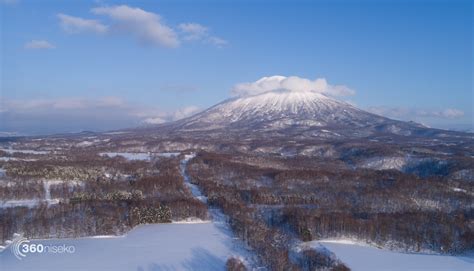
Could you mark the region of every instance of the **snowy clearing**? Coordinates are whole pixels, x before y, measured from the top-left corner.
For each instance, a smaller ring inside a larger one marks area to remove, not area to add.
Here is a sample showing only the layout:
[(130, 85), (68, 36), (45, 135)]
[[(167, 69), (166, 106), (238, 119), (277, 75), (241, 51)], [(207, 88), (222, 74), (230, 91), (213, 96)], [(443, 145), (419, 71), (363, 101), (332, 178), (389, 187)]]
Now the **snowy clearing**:
[(225, 261), (231, 256), (237, 256), (241, 255), (230, 234), (214, 223), (208, 222), (188, 224), (183, 223), (144, 225), (136, 228), (124, 236), (113, 238), (101, 238), (97, 237), (91, 238), (66, 239), (32, 240), (31, 243), (47, 245), (75, 245), (75, 252), (70, 254), (55, 254), (49, 253), (37, 254), (29, 254), (20, 261), (13, 254), (9, 248), (0, 253), (0, 266), (2, 270), (46, 270), (50, 271), (59, 270), (172, 270), (225, 270)]
[(18, 153), (31, 154), (35, 154), (42, 155), (50, 153), (49, 151), (45, 151), (27, 150), (23, 150), (11, 149), (0, 148), (0, 151), (3, 151), (10, 154)]
[(12, 157), (0, 157), (0, 161), (8, 161), (6, 162), (11, 161), (37, 161), (37, 159), (27, 159)]
[(179, 224), (194, 224), (205, 223), (209, 223), (213, 221), (209, 220), (203, 220), (199, 218), (194, 217), (190, 217), (182, 220), (174, 220), (170, 223)]
[(48, 199), (44, 200), (40, 199), (21, 199), (17, 200), (12, 200), (0, 201), (0, 208), (24, 207), (32, 208), (37, 206), (41, 203), (46, 203), (49, 205), (58, 204), (60, 200), (58, 199)]
[(110, 158), (115, 158), (113, 157), (119, 156), (123, 157), (128, 160), (140, 160), (147, 161), (151, 160), (152, 157), (168, 157), (166, 158), (178, 156), (180, 153), (176, 152), (172, 152), (154, 153), (141, 153), (121, 152), (104, 152), (106, 153), (101, 153), (98, 155), (105, 156), (106, 156)]
[(323, 241), (315, 241), (309, 242), (316, 246), (320, 244), (332, 252), (353, 271), (376, 271), (383, 270), (387, 271), (404, 270), (454, 270), (461, 271), (474, 270), (474, 255), (464, 256), (433, 255), (427, 254), (405, 253), (392, 251), (384, 249), (379, 249), (369, 245), (359, 243), (353, 240), (325, 240)]
[(109, 152), (105, 153), (100, 153), (101, 156), (106, 156), (110, 158), (113, 158), (119, 156), (123, 157), (128, 160), (142, 160), (146, 161), (150, 160), (150, 154), (148, 153), (135, 153), (117, 152)]

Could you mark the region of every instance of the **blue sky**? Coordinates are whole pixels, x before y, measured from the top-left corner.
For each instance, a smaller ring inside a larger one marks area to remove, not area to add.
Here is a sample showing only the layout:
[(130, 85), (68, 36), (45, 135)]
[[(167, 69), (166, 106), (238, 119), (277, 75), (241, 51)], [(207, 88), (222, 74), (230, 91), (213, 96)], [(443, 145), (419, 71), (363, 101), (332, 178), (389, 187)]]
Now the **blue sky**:
[(113, 129), (180, 118), (229, 98), (231, 89), (238, 83), (255, 81), (264, 76), (281, 75), (313, 79), (324, 78), (331, 84), (346, 86), (355, 91), (355, 95), (339, 97), (367, 110), (398, 119), (419, 121), (434, 127), (454, 129), (473, 129), (473, 36), (472, 21), (473, 5), (470, 1), (55, 1), (1, 0), (1, 85), (0, 132), (15, 132), (27, 134)]

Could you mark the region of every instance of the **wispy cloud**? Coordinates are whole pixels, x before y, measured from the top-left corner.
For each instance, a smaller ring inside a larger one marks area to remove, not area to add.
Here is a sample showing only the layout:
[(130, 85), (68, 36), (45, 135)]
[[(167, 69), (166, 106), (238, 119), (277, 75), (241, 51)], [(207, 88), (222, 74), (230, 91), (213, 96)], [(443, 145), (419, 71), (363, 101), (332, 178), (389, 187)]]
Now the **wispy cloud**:
[(341, 96), (354, 95), (355, 91), (344, 85), (331, 85), (323, 78), (319, 78), (312, 80), (295, 76), (285, 77), (287, 76), (274, 76), (264, 77), (254, 82), (242, 83), (235, 85), (231, 91), (234, 96), (243, 96), (254, 95), (270, 91), (283, 90), (299, 92), (314, 92), (326, 94), (332, 96)]
[(184, 39), (187, 40), (201, 40), (205, 38), (209, 35), (208, 30), (209, 32), (208, 28), (201, 25), (197, 23), (182, 23), (178, 25), (178, 27), (184, 34)]
[(158, 124), (175, 120), (189, 116), (199, 111), (199, 107), (193, 106), (184, 107), (173, 110), (164, 110), (158, 107), (153, 107), (140, 104), (131, 103), (119, 97), (112, 96), (95, 98), (67, 97), (47, 99), (14, 100), (2, 98), (2, 106), (0, 112), (0, 118), (3, 122), (2, 127), (5, 131), (19, 131), (25, 133), (34, 133), (68, 132), (84, 130), (106, 130), (131, 127), (146, 124)]
[(229, 44), (229, 42), (228, 41), (221, 38), (215, 36), (211, 36), (206, 40), (207, 42), (216, 46), (220, 48), (221, 48)]
[(187, 107), (179, 108), (175, 111), (165, 112), (161, 111), (155, 108), (147, 108), (141, 109), (131, 114), (140, 118), (141, 119), (140, 123), (149, 125), (166, 123), (167, 122), (182, 119), (193, 115), (201, 111), (201, 108), (197, 106), (185, 106)]
[(90, 32), (97, 33), (104, 33), (108, 31), (108, 27), (97, 20), (89, 19), (85, 19), (64, 14), (60, 13), (56, 15), (60, 21), (60, 25), (65, 32), (72, 33)]
[(177, 110), (172, 114), (172, 118), (175, 120), (181, 119), (195, 114), (202, 110), (197, 106), (188, 106)]
[(117, 6), (103, 6), (90, 9), (92, 14), (99, 16), (104, 16), (107, 20), (107, 24), (104, 24), (98, 20), (81, 18), (61, 13), (57, 15), (63, 30), (69, 33), (91, 32), (98, 33), (114, 33), (132, 36), (141, 43), (159, 47), (175, 48), (180, 46), (182, 42), (198, 41), (207, 44), (211, 44), (219, 48), (228, 44), (227, 40), (210, 34), (209, 28), (197, 23), (183, 23), (175, 27), (166, 24), (163, 19), (159, 14), (138, 8), (125, 5), (119, 5)]
[(423, 110), (416, 112), (421, 116), (437, 117), (448, 118), (459, 118), (464, 116), (464, 112), (458, 109), (451, 108), (447, 108), (447, 109), (431, 111), (423, 111)]
[(166, 123), (167, 121), (167, 120), (161, 117), (148, 117), (150, 118), (146, 118), (141, 121), (142, 124), (154, 125), (159, 124)]
[(67, 110), (78, 109), (92, 108), (103, 107), (121, 107), (125, 106), (125, 102), (121, 99), (117, 97), (103, 97), (95, 99), (89, 99), (83, 98), (73, 97), (50, 99), (41, 99), (19, 100), (5, 100), (4, 105), (6, 110), (21, 111), (25, 112), (26, 111), (44, 110), (51, 109), (63, 109)]
[(466, 114), (461, 110), (452, 108), (440, 109), (419, 109), (404, 107), (388, 107), (379, 106), (375, 107), (370, 107), (366, 109), (375, 114), (381, 115), (392, 118), (406, 120), (415, 120), (421, 118), (449, 119), (455, 119), (463, 117)]
[(52, 49), (56, 48), (54, 45), (49, 42), (45, 40), (32, 40), (25, 43), (24, 46), (25, 49)]
[(205, 43), (209, 43), (214, 45), (218, 47), (223, 47), (229, 43), (225, 40), (216, 36), (211, 35), (209, 28), (197, 23), (182, 23), (178, 25), (178, 26), (183, 36), (183, 40), (188, 41), (199, 41)]

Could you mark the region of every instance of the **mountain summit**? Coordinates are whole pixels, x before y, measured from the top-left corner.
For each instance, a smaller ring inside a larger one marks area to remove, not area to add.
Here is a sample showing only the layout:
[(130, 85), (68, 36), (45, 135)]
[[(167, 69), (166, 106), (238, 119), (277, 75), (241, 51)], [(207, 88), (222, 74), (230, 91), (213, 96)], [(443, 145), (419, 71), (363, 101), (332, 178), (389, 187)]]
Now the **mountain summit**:
[(358, 109), (347, 103), (336, 100), (319, 93), (304, 91), (283, 91), (273, 91), (255, 95), (230, 99), (216, 105), (194, 116), (182, 121), (182, 128), (191, 129), (242, 128), (242, 127), (276, 129), (288, 128), (293, 126), (316, 127), (320, 127), (344, 125), (349, 125), (355, 127), (361, 127), (370, 124), (380, 124), (386, 119)]
[(402, 135), (409, 135), (415, 130), (423, 128), (417, 124), (393, 120), (367, 112), (357, 108), (350, 104), (329, 97), (320, 93), (309, 91), (276, 90), (248, 96), (233, 98), (222, 102), (202, 112), (195, 115), (170, 124), (175, 131), (186, 132), (226, 131), (243, 132), (249, 131), (256, 132), (276, 132), (284, 134), (304, 133), (311, 132), (312, 136), (326, 137), (331, 136), (366, 136), (378, 132), (387, 132)]

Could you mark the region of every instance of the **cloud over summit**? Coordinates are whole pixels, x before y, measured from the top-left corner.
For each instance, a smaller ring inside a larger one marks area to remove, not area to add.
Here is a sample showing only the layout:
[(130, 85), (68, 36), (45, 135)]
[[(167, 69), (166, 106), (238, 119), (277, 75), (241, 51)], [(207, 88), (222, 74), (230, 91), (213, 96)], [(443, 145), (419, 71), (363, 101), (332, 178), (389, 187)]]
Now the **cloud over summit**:
[(274, 76), (264, 77), (254, 82), (241, 83), (234, 86), (231, 92), (233, 96), (246, 96), (255, 95), (271, 91), (276, 91), (281, 90), (301, 92), (313, 92), (325, 94), (331, 96), (341, 96), (354, 95), (355, 91), (344, 85), (330, 85), (325, 78), (319, 78), (312, 80), (295, 76), (288, 76), (290, 77), (276, 75)]

